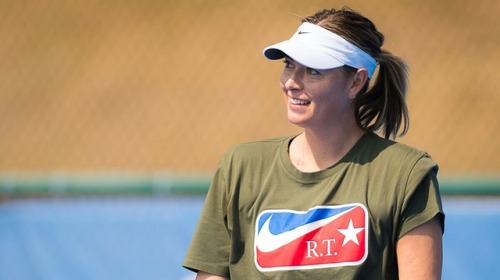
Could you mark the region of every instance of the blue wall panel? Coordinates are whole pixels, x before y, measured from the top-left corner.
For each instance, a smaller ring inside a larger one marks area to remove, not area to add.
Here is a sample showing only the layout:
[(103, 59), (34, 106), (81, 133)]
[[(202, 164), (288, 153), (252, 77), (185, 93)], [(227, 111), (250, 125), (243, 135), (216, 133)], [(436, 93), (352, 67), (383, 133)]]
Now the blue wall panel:
[[(165, 196), (136, 197), (54, 198), (4, 201), (0, 203), (0, 279), (97, 279), (191, 279), (194, 275), (180, 266), (195, 227), (203, 202), (203, 197)], [(496, 241), (500, 234), (500, 198), (455, 198), (445, 197), (444, 202), (446, 214), (446, 231), (444, 237), (444, 260), (443, 279), (500, 279), (500, 266), (496, 263), (500, 256), (500, 243)]]

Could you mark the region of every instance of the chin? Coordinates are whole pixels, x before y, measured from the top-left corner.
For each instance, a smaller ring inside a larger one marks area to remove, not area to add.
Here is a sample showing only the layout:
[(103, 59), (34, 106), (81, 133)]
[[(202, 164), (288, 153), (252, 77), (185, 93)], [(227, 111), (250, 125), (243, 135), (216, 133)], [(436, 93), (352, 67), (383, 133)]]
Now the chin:
[(306, 126), (306, 122), (305, 120), (301, 118), (291, 117), (289, 115), (288, 120), (291, 124), (293, 124), (302, 128), (305, 128)]

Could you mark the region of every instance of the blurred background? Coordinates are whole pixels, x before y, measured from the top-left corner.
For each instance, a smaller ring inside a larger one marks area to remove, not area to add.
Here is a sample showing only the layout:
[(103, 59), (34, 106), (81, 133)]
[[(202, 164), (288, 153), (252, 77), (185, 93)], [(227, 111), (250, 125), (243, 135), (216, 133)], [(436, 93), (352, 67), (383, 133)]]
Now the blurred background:
[[(444, 279), (486, 279), (500, 271), (487, 265), (500, 256), (492, 238), (500, 233), (500, 120), (498, 82), (500, 78), (500, 48), (499, 1), (431, 1), (363, 1), (233, 0), (203, 1), (199, 0), (89, 1), (0, 1), (0, 232), (0, 279), (188, 279), (193, 276), (179, 267), (200, 211), (210, 177), (221, 154), (232, 145), (242, 142), (298, 133), (298, 129), (288, 124), (278, 80), (283, 63), (266, 61), (261, 52), (265, 46), (289, 38), (297, 28), (302, 18), (324, 8), (348, 6), (369, 17), (386, 36), (385, 48), (404, 58), (410, 66), (410, 132), (399, 141), (426, 151), (440, 164), (440, 176), (449, 225), (446, 232), (461, 232), (445, 234), (445, 256)], [(479, 228), (483, 236), (474, 242), (468, 241)], [(480, 224), (465, 228), (464, 218)]]

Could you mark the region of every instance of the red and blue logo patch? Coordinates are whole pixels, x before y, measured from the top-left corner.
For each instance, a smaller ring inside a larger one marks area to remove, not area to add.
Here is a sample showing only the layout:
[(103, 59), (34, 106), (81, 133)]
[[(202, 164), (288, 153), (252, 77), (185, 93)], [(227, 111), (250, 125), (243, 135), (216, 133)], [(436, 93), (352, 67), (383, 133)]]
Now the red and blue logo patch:
[(288, 210), (265, 210), (257, 217), (254, 247), (255, 261), (257, 268), (261, 271), (268, 271), (308, 269), (354, 265), (362, 263), (366, 258), (368, 251), (368, 211), (364, 205), (356, 203), (338, 206), (320, 206), (312, 208), (305, 212)]

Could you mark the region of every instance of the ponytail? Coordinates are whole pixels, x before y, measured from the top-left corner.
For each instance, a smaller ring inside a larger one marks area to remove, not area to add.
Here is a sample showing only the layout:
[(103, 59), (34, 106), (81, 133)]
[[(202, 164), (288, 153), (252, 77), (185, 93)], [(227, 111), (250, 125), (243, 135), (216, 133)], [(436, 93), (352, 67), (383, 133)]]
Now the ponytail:
[[(356, 99), (356, 119), (360, 127), (370, 131), (381, 131), (386, 138), (402, 136), (407, 133), (409, 126), (409, 115), (407, 106), (405, 100), (408, 88), (408, 65), (400, 58), (383, 49), (377, 59), (379, 63), (378, 73), (371, 87), (367, 90), (366, 89), (361, 90)], [(401, 128), (401, 132), (398, 134)]]

